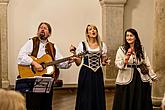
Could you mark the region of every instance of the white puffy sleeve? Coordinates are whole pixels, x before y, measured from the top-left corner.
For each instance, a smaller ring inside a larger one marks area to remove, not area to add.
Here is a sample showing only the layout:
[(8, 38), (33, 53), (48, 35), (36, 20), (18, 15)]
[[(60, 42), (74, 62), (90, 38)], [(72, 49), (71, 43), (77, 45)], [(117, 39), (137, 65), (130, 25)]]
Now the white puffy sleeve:
[[(69, 61), (64, 61), (66, 62), (59, 63), (57, 66), (58, 68), (63, 69), (68, 69), (70, 66), (71, 68), (71, 65), (73, 64), (69, 63)], [(62, 54), (61, 53), (59, 48), (55, 45), (54, 44), (56, 51), (55, 60), (58, 60), (63, 58)]]
[(105, 43), (103, 41), (102, 48), (102, 56), (106, 56), (107, 54), (107, 47)]
[(83, 48), (83, 43), (81, 41), (78, 45), (77, 49), (76, 50), (76, 54), (78, 54), (84, 51)]
[(17, 63), (23, 65), (30, 65), (31, 64), (33, 60), (29, 55), (31, 55), (31, 53), (33, 49), (33, 43), (32, 39), (31, 39), (27, 41), (20, 50), (17, 58)]
[(123, 49), (122, 51), (122, 47), (119, 47), (117, 51), (115, 61), (115, 65), (120, 69), (124, 69), (125, 68), (124, 65), (124, 57), (125, 55)]
[(148, 67), (149, 71), (149, 74), (152, 79), (156, 79), (157, 77), (157, 76), (153, 70), (152, 66), (151, 65), (148, 57), (145, 51), (144, 52), (145, 62)]

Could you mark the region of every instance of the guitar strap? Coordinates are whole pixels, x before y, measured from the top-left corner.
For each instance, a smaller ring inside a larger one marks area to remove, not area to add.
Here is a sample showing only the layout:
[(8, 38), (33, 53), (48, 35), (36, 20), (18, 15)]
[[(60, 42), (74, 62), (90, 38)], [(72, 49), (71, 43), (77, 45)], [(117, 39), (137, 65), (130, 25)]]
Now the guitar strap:
[(50, 55), (52, 57), (53, 61), (56, 59), (54, 58), (56, 53), (54, 46), (54, 44), (50, 42), (48, 42), (45, 47), (45, 49), (46, 53)]
[(40, 41), (38, 37), (34, 37), (32, 38), (33, 42), (33, 52), (32, 50), (31, 56), (37, 57), (38, 52), (39, 48)]
[[(49, 41), (46, 45), (45, 50), (45, 52), (51, 56), (54, 62), (55, 58), (56, 50), (55, 51), (54, 44), (50, 42)], [(38, 52), (39, 48), (40, 41), (38, 37), (34, 37), (32, 38), (33, 42), (33, 50), (31, 55), (35, 57), (37, 57)], [(55, 69), (55, 71), (51, 77), (56, 78), (56, 80), (59, 76), (59, 67), (58, 69), (56, 65), (54, 65)]]

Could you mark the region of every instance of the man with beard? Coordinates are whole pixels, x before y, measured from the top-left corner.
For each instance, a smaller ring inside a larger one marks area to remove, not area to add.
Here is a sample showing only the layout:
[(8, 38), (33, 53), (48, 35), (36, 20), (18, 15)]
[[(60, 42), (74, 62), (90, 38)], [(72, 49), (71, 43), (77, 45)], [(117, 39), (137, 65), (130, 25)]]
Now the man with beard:
[[(51, 27), (48, 23), (44, 22), (41, 22), (38, 28), (37, 36), (33, 37), (34, 38), (29, 39), (21, 49), (18, 55), (18, 65), (30, 65), (34, 67), (36, 71), (38, 71), (40, 72), (44, 70), (45, 69), (43, 65), (34, 60), (31, 56), (35, 57), (36, 58), (40, 58), (46, 54), (50, 55), (53, 61), (54, 60), (61, 59), (62, 57), (57, 47), (52, 43), (48, 41), (48, 39), (50, 36), (52, 31)], [(52, 102), (53, 90), (53, 86), (50, 92), (51, 93), (26, 93), (26, 102), (27, 110), (52, 110)], [(71, 62), (73, 62), (73, 60), (69, 60), (55, 65), (55, 73), (58, 72), (58, 68), (68, 69), (71, 65)], [(57, 76), (53, 74), (49, 75), (52, 77), (56, 77)]]

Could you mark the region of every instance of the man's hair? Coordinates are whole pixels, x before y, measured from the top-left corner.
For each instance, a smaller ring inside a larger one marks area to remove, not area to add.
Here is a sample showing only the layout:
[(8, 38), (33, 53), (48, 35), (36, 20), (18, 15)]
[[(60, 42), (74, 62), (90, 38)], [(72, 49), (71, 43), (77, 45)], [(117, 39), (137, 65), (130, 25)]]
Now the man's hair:
[(50, 35), (52, 31), (50, 24), (49, 24), (46, 22), (41, 22), (39, 26), (38, 27), (38, 31), (40, 27), (43, 23), (44, 24), (47, 25)]

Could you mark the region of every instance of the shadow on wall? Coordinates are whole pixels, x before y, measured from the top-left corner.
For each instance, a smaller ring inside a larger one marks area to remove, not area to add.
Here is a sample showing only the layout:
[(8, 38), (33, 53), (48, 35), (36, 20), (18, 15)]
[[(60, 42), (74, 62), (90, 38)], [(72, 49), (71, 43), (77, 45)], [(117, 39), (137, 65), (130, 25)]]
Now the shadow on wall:
[(127, 21), (127, 27), (125, 27), (123, 28), (126, 29), (128, 27), (132, 27), (132, 15), (133, 17), (132, 13), (133, 15), (133, 10), (137, 8), (139, 4), (140, 0), (127, 0), (127, 2), (125, 6), (125, 10), (124, 8), (125, 12), (124, 15), (124, 21)]

